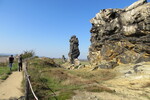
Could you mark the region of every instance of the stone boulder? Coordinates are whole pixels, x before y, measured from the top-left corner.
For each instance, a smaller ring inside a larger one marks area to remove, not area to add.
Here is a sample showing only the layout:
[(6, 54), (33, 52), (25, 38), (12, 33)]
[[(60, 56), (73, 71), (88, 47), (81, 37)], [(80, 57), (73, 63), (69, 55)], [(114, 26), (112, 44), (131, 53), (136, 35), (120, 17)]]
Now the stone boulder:
[(69, 42), (70, 42), (70, 48), (69, 55), (68, 53), (69, 59), (71, 64), (74, 64), (74, 60), (78, 58), (80, 54), (79, 47), (78, 49), (79, 43), (78, 39), (75, 35), (73, 36), (72, 36)]
[[(92, 27), (90, 31), (91, 33), (91, 44), (89, 48), (89, 53), (88, 58), (91, 64), (95, 66), (102, 65), (101, 67), (105, 67), (105, 69), (109, 62), (116, 62), (115, 65), (121, 64), (134, 63), (138, 63), (144, 61), (150, 61), (150, 4), (149, 2), (148, 4), (146, 0), (139, 0), (128, 7), (124, 9), (104, 9), (100, 10), (100, 12), (96, 14), (96, 16), (90, 20)], [(106, 62), (106, 64), (103, 64), (103, 62)], [(114, 65), (111, 66), (114, 67)]]

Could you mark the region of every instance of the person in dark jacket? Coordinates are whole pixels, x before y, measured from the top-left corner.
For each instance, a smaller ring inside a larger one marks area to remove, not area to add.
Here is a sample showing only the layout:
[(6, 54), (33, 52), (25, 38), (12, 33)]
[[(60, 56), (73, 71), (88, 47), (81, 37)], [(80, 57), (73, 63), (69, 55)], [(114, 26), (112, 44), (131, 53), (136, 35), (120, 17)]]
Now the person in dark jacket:
[(19, 71), (22, 71), (22, 56), (21, 54), (18, 58), (18, 63)]
[(12, 69), (12, 65), (13, 67), (14, 58), (12, 54), (9, 58), (9, 62), (10, 72)]

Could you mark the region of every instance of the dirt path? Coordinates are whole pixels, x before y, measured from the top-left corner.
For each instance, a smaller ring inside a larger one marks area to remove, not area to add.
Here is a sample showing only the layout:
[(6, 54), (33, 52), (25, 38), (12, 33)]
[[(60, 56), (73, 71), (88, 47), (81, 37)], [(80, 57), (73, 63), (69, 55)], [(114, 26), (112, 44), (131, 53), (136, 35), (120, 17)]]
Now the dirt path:
[(10, 98), (18, 98), (22, 96), (23, 96), (21, 84), (22, 84), (23, 76), (22, 72), (13, 72), (8, 78), (8, 79), (1, 83), (0, 86), (0, 100), (6, 99), (7, 100)]

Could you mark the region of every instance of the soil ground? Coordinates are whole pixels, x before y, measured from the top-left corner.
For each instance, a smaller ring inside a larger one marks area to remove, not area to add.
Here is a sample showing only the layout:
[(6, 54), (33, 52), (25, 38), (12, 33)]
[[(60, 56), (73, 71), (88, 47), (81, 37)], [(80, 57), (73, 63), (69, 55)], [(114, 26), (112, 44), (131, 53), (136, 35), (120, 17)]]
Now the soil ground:
[(6, 80), (0, 83), (0, 100), (6, 99), (7, 100), (11, 98), (19, 98), (19, 97), (23, 96), (22, 89), (22, 85), (21, 87), (22, 84), (23, 76), (22, 72), (13, 72)]
[[(11, 98), (18, 98), (22, 96), (23, 96), (22, 88), (23, 74), (22, 72), (16, 71), (17, 72), (12, 72), (12, 74), (5, 80), (4, 81), (0, 80), (0, 100), (7, 100)], [(8, 57), (0, 57), (0, 62), (6, 62), (6, 61)]]

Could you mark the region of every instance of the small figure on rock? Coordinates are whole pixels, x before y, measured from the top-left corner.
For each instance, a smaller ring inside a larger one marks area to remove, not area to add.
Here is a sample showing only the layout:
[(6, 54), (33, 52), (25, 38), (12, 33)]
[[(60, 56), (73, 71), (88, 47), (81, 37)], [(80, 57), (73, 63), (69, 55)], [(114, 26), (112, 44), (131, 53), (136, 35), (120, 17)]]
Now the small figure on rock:
[(75, 61), (76, 57), (77, 59), (80, 54), (79, 47), (78, 49), (79, 43), (78, 38), (74, 35), (73, 35), (70, 40), (69, 43), (70, 41), (70, 50), (68, 55), (70, 60), (70, 63), (73, 64), (74, 64), (74, 59)]
[(9, 62), (10, 72), (12, 69), (12, 65), (13, 67), (14, 58), (12, 54), (9, 58)]
[(64, 55), (62, 55), (62, 61), (65, 62), (66, 62), (66, 59)]

